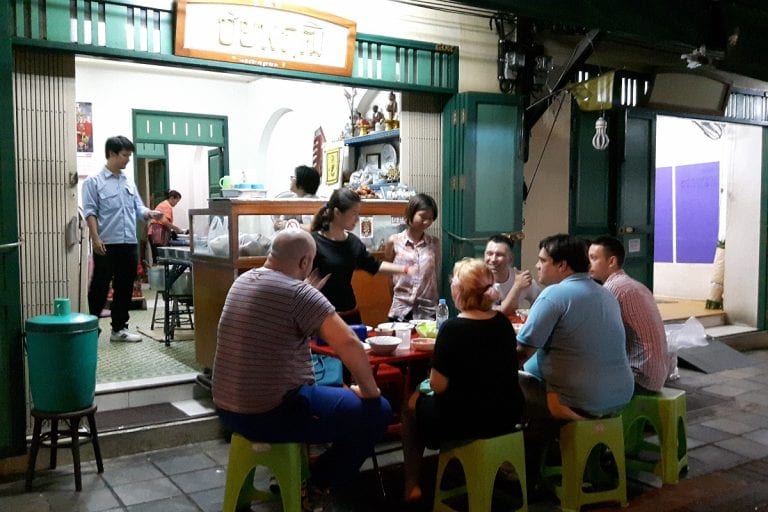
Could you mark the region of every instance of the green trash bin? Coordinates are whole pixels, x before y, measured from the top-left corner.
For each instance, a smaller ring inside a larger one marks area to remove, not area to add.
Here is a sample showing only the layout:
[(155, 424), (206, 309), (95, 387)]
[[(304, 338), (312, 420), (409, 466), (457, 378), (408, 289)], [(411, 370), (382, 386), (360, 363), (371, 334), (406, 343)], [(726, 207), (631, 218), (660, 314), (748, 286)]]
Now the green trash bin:
[(96, 316), (79, 313), (71, 313), (69, 299), (56, 298), (54, 302), (54, 315), (37, 316), (26, 321), (26, 339), (30, 388), (32, 399), (32, 406), (35, 410), (49, 412), (67, 412), (80, 410), (91, 406), (94, 400), (95, 392), (98, 334), (98, 320)]

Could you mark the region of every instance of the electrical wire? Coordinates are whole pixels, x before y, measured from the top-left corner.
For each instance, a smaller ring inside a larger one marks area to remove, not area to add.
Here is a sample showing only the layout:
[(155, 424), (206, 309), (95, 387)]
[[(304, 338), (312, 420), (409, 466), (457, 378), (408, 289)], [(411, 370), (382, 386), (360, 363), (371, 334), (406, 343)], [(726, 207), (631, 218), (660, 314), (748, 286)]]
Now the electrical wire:
[[(559, 117), (560, 112), (565, 101), (566, 94), (562, 94), (562, 93), (566, 91), (561, 91), (561, 100), (554, 117), (552, 124), (550, 128), (542, 149), (537, 163), (529, 184), (527, 186), (528, 196), (531, 191), (537, 174), (545, 152), (547, 148), (553, 132), (555, 126)], [(525, 203), (525, 197), (524, 200)]]

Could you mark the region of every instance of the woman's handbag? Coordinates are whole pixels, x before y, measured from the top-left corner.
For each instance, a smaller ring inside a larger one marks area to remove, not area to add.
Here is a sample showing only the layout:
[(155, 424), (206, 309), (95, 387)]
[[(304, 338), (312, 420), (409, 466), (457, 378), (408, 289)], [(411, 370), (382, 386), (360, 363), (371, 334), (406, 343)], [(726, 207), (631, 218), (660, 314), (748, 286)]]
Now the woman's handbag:
[(342, 361), (337, 358), (330, 356), (319, 354), (312, 354), (313, 368), (315, 379), (315, 384), (319, 385), (341, 387), (343, 383)]
[(167, 246), (169, 242), (170, 238), (170, 231), (167, 227), (162, 224), (156, 223), (152, 223), (149, 228), (149, 237), (152, 244), (156, 246)]

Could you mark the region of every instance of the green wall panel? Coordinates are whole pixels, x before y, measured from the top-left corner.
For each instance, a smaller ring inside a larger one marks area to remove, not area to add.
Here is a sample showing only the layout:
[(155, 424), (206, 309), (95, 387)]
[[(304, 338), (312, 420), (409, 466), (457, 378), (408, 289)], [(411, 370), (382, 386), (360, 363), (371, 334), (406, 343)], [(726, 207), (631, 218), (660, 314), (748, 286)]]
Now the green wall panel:
[(174, 113), (143, 111), (134, 111), (134, 136), (137, 141), (142, 142), (192, 144), (211, 146), (226, 146), (226, 127), (227, 121), (226, 117), (220, 117), (182, 113)]
[(167, 155), (167, 144), (145, 143), (135, 143), (136, 150), (135, 153), (135, 158), (165, 158)]
[[(68, 19), (70, 10), (69, 2), (64, 0), (52, 0), (45, 3), (46, 7), (46, 31), (45, 38), (50, 41), (66, 42), (70, 43), (70, 24), (63, 21)], [(17, 34), (24, 34), (25, 32), (17, 27)], [(33, 39), (38, 38), (33, 35), (28, 35)], [(79, 19), (82, 14), (78, 14)]]

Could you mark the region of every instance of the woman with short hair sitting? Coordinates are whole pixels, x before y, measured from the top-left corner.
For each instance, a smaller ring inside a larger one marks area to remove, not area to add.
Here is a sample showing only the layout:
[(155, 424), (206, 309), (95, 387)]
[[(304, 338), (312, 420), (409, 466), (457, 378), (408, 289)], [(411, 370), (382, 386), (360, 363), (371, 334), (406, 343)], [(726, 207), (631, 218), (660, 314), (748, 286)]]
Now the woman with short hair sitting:
[(482, 260), (465, 258), (455, 264), (451, 281), (451, 296), (459, 312), (458, 317), (449, 319), (441, 326), (436, 339), (428, 387), (424, 384), (411, 396), (403, 413), (403, 437), (405, 472), (404, 500), (408, 502), (420, 500), (422, 494), (419, 482), (419, 473), (424, 447), (437, 449), (446, 442), (494, 437), (515, 431), (521, 422), (524, 408), (524, 400), (518, 381), (515, 332), (508, 318), (492, 308), (498, 297), (491, 271)]

